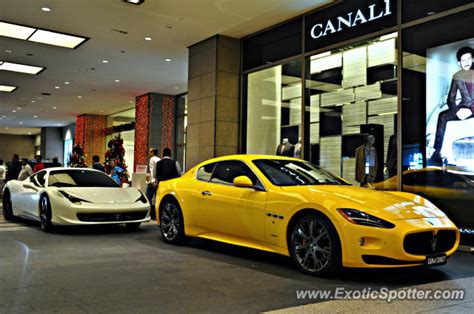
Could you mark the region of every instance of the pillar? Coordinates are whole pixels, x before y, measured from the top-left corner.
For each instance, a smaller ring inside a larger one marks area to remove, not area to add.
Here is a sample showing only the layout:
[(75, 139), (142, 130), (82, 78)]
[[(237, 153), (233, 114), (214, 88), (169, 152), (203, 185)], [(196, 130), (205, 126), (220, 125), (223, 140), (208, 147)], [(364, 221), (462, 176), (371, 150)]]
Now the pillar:
[(100, 156), (101, 160), (104, 160), (106, 149), (105, 136), (105, 132), (107, 120), (106, 116), (100, 115), (94, 115), (84, 114), (76, 117), (75, 141), (74, 145), (81, 144), (87, 157), (86, 158), (87, 165), (91, 165), (92, 161), (92, 156), (96, 155)]

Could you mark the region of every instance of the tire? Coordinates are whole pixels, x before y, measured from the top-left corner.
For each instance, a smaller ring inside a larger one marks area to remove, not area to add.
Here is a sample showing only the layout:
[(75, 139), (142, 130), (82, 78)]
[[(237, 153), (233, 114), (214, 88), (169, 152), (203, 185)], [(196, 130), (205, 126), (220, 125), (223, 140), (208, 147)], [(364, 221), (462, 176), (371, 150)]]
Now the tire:
[(167, 243), (172, 244), (178, 245), (185, 244), (189, 239), (185, 236), (184, 227), (184, 222), (182, 212), (180, 207), (177, 201), (170, 199), (166, 199), (160, 206), (159, 216), (160, 220), (160, 229), (163, 241)]
[(5, 220), (8, 221), (12, 221), (16, 218), (13, 213), (13, 209), (11, 201), (11, 198), (9, 190), (8, 191), (7, 189), (3, 195), (3, 215)]
[(299, 270), (303, 273), (315, 276), (328, 276), (333, 274), (340, 269), (342, 263), (340, 241), (334, 226), (326, 219), (320, 216), (312, 214), (308, 214), (299, 219), (293, 227), (289, 239), (289, 249), (292, 258)]
[(41, 228), (43, 232), (52, 232), (53, 230), (53, 225), (51, 221), (52, 213), (51, 205), (48, 196), (44, 195), (40, 197), (40, 216)]
[(125, 224), (126, 228), (130, 231), (134, 231), (138, 230), (141, 224), (141, 222), (136, 222), (138, 223), (127, 223)]

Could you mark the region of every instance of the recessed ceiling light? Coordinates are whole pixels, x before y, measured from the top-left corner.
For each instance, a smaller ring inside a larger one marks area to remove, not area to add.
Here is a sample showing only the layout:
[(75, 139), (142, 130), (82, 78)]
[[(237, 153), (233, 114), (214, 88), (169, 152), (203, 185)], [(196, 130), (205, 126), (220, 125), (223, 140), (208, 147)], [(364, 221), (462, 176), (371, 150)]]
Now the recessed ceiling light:
[(65, 81), (64, 83), (65, 85), (69, 85), (71, 83), (69, 81)]
[(114, 81), (117, 82), (117, 83), (121, 81), (117, 79)]
[(32, 116), (35, 118), (38, 118), (38, 116), (36, 115)]
[(6, 127), (4, 128), (8, 130), (10, 128)]
[(52, 10), (48, 7), (42, 7), (42, 9), (41, 10), (45, 12), (49, 12)]
[(13, 113), (16, 113), (16, 110), (12, 110)]
[(20, 121), (19, 124), (23, 124), (23, 121)]
[(153, 39), (150, 37), (145, 37), (144, 39), (147, 41), (151, 41)]
[(178, 89), (178, 86), (175, 86), (174, 89)]
[(81, 96), (77, 96), (77, 98), (81, 99), (83, 97)]
[(124, 0), (122, 1), (130, 4), (139, 5), (143, 3), (144, 3), (145, 0)]
[(60, 86), (55, 86), (55, 89), (60, 89)]
[(19, 87), (14, 86), (0, 85), (0, 92), (7, 92), (9, 93), (14, 91)]
[(55, 107), (51, 107), (55, 110), (58, 108), (54, 106)]
[(7, 49), (6, 48), (5, 53), (12, 53), (12, 51)]
[(23, 109), (21, 107), (17, 107), (18, 111), (19, 110)]
[(25, 40), (29, 38), (34, 32), (37, 28), (34, 28), (18, 25), (5, 22), (0, 22), (0, 36), (5, 36), (13, 38)]
[(35, 103), (36, 101), (35, 100), (31, 100), (31, 103)]
[(9, 62), (4, 61), (0, 61), (0, 70), (16, 72), (28, 74), (35, 74), (35, 75), (39, 73), (46, 68), (43, 67), (33, 66), (28, 65)]
[(89, 38), (69, 34), (59, 33), (52, 31), (31, 27), (0, 21), (0, 36), (3, 36), (30, 41), (47, 44), (69, 48), (73, 49), (77, 47)]
[(134, 102), (132, 100), (128, 100), (130, 101), (128, 102), (132, 104)]
[(164, 60), (167, 62), (171, 62), (172, 60), (168, 58)]
[(109, 63), (109, 61), (107, 60), (102, 60), (102, 63)]
[(32, 135), (32, 133), (30, 132), (28, 132), (28, 135)]

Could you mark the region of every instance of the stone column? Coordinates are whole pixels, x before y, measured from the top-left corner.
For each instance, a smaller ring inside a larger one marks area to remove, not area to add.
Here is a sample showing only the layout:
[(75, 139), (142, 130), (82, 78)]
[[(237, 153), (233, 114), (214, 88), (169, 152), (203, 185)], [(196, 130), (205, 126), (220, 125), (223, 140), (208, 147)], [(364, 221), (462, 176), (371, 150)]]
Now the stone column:
[(107, 120), (106, 116), (100, 115), (92, 115), (84, 114), (76, 117), (75, 141), (74, 145), (81, 144), (87, 157), (86, 158), (87, 165), (91, 165), (92, 161), (92, 155), (98, 155), (103, 160), (106, 150), (105, 135), (105, 131)]
[(189, 169), (198, 163), (213, 157), (238, 153), (239, 141), (239, 99), (240, 91), (239, 87), (240, 79), (239, 75), (240, 65), (240, 40), (220, 35), (217, 35), (189, 47), (188, 84), (188, 118), (186, 151), (187, 157), (186, 168)]

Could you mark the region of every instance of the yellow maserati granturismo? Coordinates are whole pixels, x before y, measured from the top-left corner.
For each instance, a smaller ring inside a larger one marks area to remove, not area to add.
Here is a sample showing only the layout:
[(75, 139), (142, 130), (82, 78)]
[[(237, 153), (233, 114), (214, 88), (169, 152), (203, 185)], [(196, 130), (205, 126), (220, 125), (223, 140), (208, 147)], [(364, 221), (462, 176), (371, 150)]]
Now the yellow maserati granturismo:
[(444, 213), (424, 198), (410, 193), (378, 191), (352, 186), (344, 180), (300, 159), (263, 155), (234, 155), (212, 159), (198, 165), (179, 178), (161, 182), (158, 189), (156, 207), (157, 219), (164, 242), (175, 244), (183, 243), (191, 237), (204, 238), (276, 253), (292, 257), (298, 268), (305, 273), (315, 275), (326, 275), (334, 272), (340, 267), (401, 267), (423, 265), (430, 266), (444, 264), (457, 249), (460, 237), (458, 229)]

